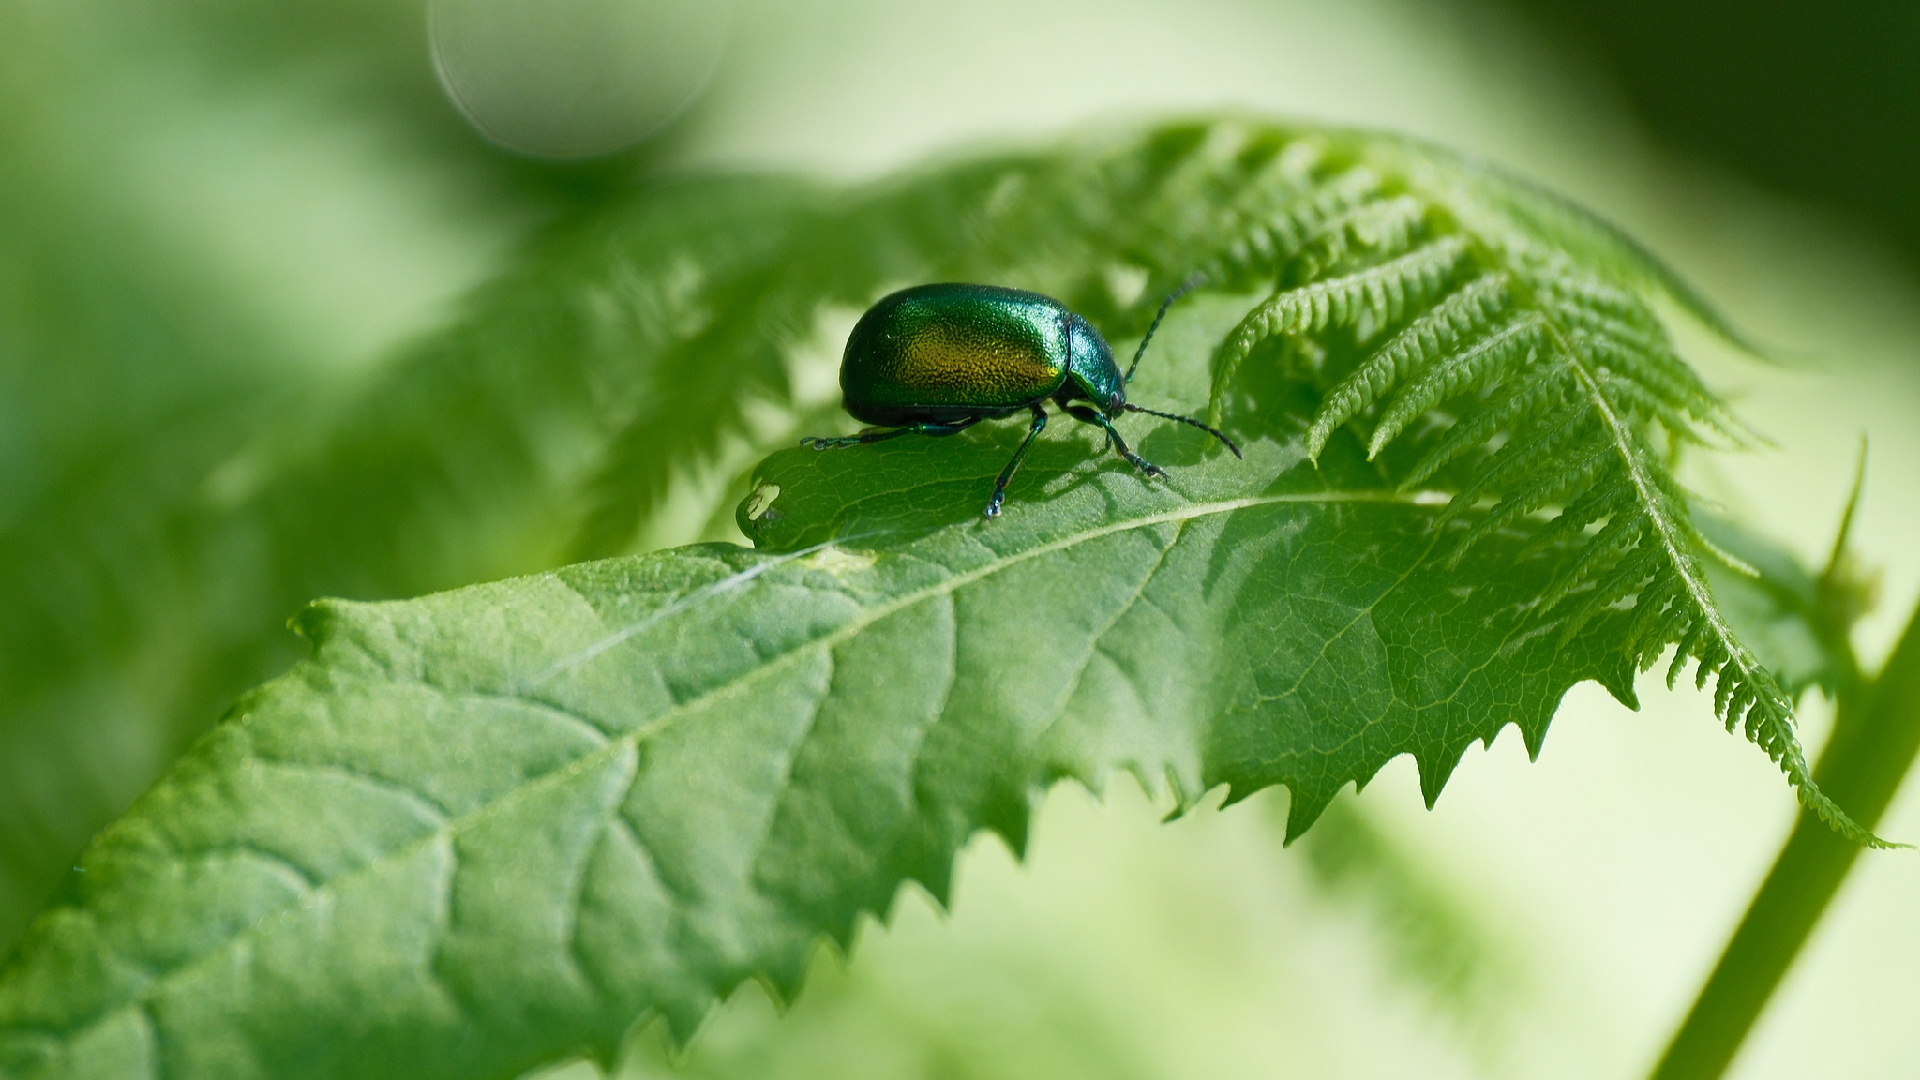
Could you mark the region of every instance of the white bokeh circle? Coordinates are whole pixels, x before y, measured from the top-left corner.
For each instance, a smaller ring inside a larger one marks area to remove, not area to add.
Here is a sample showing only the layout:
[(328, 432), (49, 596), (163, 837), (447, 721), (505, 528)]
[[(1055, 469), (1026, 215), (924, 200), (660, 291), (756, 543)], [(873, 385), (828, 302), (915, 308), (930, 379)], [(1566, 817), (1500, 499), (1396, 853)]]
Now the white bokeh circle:
[(479, 132), (499, 146), (530, 156), (564, 160), (598, 157), (627, 148), (660, 130), (698, 96), (719, 61), (731, 19), (731, 4), (721, 0), (428, 0), (430, 39), (437, 72), (450, 98)]

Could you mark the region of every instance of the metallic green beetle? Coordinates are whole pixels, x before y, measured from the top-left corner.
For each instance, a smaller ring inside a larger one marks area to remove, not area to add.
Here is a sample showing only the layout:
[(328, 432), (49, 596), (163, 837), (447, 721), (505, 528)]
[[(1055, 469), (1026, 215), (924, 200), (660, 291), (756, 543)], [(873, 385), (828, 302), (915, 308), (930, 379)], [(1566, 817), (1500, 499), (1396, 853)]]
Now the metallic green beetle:
[(1167, 298), (1123, 377), (1106, 342), (1086, 320), (1045, 295), (997, 286), (951, 283), (918, 285), (883, 297), (861, 317), (848, 338), (840, 376), (845, 410), (858, 420), (888, 428), (841, 438), (807, 438), (801, 442), (818, 450), (877, 442), (907, 434), (952, 435), (984, 419), (1001, 418), (1025, 409), (1033, 416), (1027, 436), (999, 475), (983, 516), (997, 518), (1011, 477), (1048, 419), (1043, 403), (1050, 398), (1072, 418), (1103, 428), (1108, 445), (1143, 474), (1165, 476), (1165, 471), (1133, 453), (1110, 420), (1124, 412), (1140, 412), (1207, 430), (1239, 458), (1239, 448), (1218, 430), (1189, 417), (1142, 408), (1126, 401), (1125, 388), (1168, 308), (1201, 280), (1195, 277)]

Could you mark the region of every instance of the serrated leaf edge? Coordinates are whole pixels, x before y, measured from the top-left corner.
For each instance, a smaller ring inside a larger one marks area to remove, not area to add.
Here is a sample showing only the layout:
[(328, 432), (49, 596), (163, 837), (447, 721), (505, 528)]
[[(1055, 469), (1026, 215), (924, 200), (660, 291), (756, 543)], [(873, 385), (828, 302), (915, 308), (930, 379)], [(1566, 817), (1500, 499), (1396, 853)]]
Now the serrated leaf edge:
[[(605, 742), (511, 788), (486, 803), (456, 817), (443, 817), (440, 825), (356, 867), (315, 884), (300, 899), (307, 904), (351, 881), (380, 873), (386, 865), (433, 846), (451, 845), (462, 831), (555, 784), (570, 781), (577, 770), (612, 755), (630, 751), (692, 711), (819, 649), (829, 649), (853, 638), (868, 627), (900, 611), (1034, 559), (1112, 535), (1257, 507), (1287, 504), (1381, 503), (1431, 507), (1443, 497), (1431, 492), (1360, 489), (1277, 494), (1198, 503), (1071, 533), (952, 575), (922, 589), (864, 608), (844, 625), (762, 661), (698, 695), (673, 705), (661, 716), (634, 729), (605, 737)], [(268, 912), (218, 945), (148, 981), (135, 996), (73, 1025), (60, 1035), (63, 1047), (128, 1010), (147, 1010), (156, 990), (241, 946), (273, 913)], [(324, 614), (330, 609), (378, 605), (347, 601), (318, 601), (302, 621), (319, 648), (328, 634)], [(793, 552), (769, 557), (767, 565), (792, 561)], [(528, 705), (558, 708), (538, 698), (520, 696)], [(299, 679), (311, 660), (281, 678)], [(555, 577), (550, 573), (524, 579), (532, 582)], [(42, 914), (35, 924), (55, 914), (56, 909)], [(229, 723), (249, 723), (244, 714)]]

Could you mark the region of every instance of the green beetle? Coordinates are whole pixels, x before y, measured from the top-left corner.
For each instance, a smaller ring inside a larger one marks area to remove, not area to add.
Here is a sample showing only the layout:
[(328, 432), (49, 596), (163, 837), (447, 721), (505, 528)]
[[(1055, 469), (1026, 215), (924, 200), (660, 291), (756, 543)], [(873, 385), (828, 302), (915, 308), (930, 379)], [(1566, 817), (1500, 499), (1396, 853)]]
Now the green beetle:
[(1050, 398), (1072, 418), (1103, 428), (1108, 445), (1144, 474), (1165, 476), (1165, 471), (1133, 453), (1110, 420), (1124, 412), (1140, 412), (1207, 430), (1239, 458), (1241, 450), (1221, 432), (1193, 418), (1143, 408), (1126, 401), (1125, 388), (1170, 305), (1202, 280), (1195, 277), (1166, 299), (1123, 377), (1106, 342), (1086, 320), (1048, 296), (1004, 287), (955, 283), (919, 285), (890, 294), (873, 305), (856, 324), (845, 347), (840, 378), (845, 410), (857, 419), (886, 429), (847, 437), (802, 439), (817, 450), (877, 442), (907, 434), (952, 435), (980, 421), (1030, 411), (1032, 418), (1028, 435), (999, 475), (983, 516), (998, 517), (1011, 476), (1048, 420), (1043, 403)]

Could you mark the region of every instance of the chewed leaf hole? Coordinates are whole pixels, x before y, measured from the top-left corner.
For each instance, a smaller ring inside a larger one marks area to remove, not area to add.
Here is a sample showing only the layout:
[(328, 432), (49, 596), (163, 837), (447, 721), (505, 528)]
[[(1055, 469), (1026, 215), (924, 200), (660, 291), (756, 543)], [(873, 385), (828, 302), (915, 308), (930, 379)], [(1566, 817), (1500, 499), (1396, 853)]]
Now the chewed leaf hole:
[(766, 515), (782, 490), (779, 485), (770, 483), (757, 486), (748, 496), (744, 507), (746, 519), (756, 521)]

